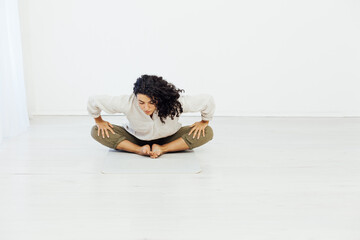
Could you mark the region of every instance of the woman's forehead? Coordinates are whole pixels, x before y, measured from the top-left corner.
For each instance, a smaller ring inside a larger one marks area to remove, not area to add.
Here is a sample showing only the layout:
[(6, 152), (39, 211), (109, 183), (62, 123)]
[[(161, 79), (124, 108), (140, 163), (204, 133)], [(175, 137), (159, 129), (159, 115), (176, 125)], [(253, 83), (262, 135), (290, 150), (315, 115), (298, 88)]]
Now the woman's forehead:
[(151, 101), (151, 100), (147, 95), (141, 94), (137, 94), (138, 101), (139, 100), (146, 102)]

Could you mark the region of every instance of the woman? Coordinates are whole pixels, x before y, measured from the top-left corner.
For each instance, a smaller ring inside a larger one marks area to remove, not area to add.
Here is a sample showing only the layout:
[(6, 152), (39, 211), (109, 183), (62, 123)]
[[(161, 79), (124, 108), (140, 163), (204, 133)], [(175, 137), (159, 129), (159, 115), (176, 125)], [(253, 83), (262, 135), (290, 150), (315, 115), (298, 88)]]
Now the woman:
[[(110, 148), (117, 149), (148, 156), (152, 158), (156, 158), (165, 153), (193, 149), (206, 143), (213, 138), (213, 129), (208, 125), (213, 116), (215, 109), (215, 104), (212, 96), (207, 94), (202, 94), (191, 96), (180, 96), (180, 92), (185, 90), (178, 89), (173, 85), (160, 77), (153, 75), (143, 75), (134, 83), (133, 93), (129, 95), (112, 96), (102, 95), (91, 96), (88, 101), (87, 109), (89, 113), (95, 120), (96, 124), (91, 131), (91, 136), (97, 141)], [(129, 121), (122, 126), (113, 125), (102, 119), (100, 113), (102, 110), (108, 113), (124, 113)], [(183, 127), (178, 121), (181, 113), (201, 111), (202, 121), (196, 122), (192, 125)]]

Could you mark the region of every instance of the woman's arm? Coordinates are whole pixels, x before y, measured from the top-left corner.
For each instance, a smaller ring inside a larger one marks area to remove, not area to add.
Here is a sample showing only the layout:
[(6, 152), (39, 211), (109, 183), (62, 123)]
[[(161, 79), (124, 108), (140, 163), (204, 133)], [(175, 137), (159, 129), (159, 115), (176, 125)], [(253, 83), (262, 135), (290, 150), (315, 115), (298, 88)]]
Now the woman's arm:
[(181, 103), (183, 110), (184, 113), (189, 112), (201, 112), (201, 116), (202, 120), (207, 121), (208, 121), (212, 120), (215, 110), (216, 107), (214, 99), (211, 95), (207, 94), (200, 94), (196, 95), (188, 95), (182, 96), (179, 98), (179, 102)]
[(94, 95), (89, 97), (87, 105), (87, 109), (89, 114), (95, 119), (96, 124), (98, 128), (98, 136), (100, 136), (100, 132), (105, 139), (105, 134), (109, 139), (109, 131), (115, 134), (113, 130), (112, 131), (113, 126), (108, 122), (103, 120), (100, 114), (102, 110), (108, 113), (124, 113), (126, 114), (131, 106), (131, 96), (127, 95), (116, 96), (100, 95)]
[(197, 136), (198, 140), (199, 139), (201, 134), (201, 132), (204, 137), (205, 135), (205, 129), (207, 125), (208, 125), (210, 120), (212, 120), (215, 110), (215, 104), (214, 99), (211, 95), (207, 94), (198, 94), (200, 95), (184, 96), (180, 97), (179, 100), (181, 102), (183, 109), (183, 113), (190, 112), (201, 112), (201, 115), (202, 121), (198, 122), (196, 122), (190, 126), (193, 127), (189, 133), (190, 136), (194, 131), (193, 139)]
[(105, 112), (110, 114), (121, 113), (127, 113), (131, 106), (131, 95), (110, 96), (108, 95), (94, 95), (89, 97), (87, 104), (87, 108), (89, 115), (93, 117), (94, 118), (96, 118), (100, 116), (101, 111), (105, 111)]

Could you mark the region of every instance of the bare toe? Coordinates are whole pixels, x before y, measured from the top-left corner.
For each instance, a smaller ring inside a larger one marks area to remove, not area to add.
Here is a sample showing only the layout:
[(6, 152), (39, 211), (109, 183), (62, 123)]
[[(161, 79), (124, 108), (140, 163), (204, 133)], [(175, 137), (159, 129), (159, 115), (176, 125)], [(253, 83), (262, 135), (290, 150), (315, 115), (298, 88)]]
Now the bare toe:
[(147, 144), (147, 145), (142, 146), (140, 149), (140, 153), (138, 154), (143, 155), (150, 155), (150, 145)]
[(161, 154), (162, 156), (163, 151), (160, 145), (156, 144), (153, 144), (152, 147), (152, 157), (155, 158), (160, 156)]

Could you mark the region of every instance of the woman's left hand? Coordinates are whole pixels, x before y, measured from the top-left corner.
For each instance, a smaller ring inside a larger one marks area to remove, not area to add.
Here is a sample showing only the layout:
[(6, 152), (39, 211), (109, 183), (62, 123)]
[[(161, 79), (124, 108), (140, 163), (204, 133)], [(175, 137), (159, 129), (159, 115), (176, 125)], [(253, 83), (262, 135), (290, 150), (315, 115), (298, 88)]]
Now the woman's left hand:
[(206, 127), (209, 123), (209, 121), (205, 121), (203, 120), (199, 122), (194, 123), (189, 127), (193, 127), (192, 128), (188, 135), (192, 135), (191, 134), (193, 131), (194, 133), (193, 137), (194, 139), (197, 133), (198, 135), (197, 139), (199, 139), (202, 131), (203, 133), (204, 138), (205, 136), (205, 129)]

